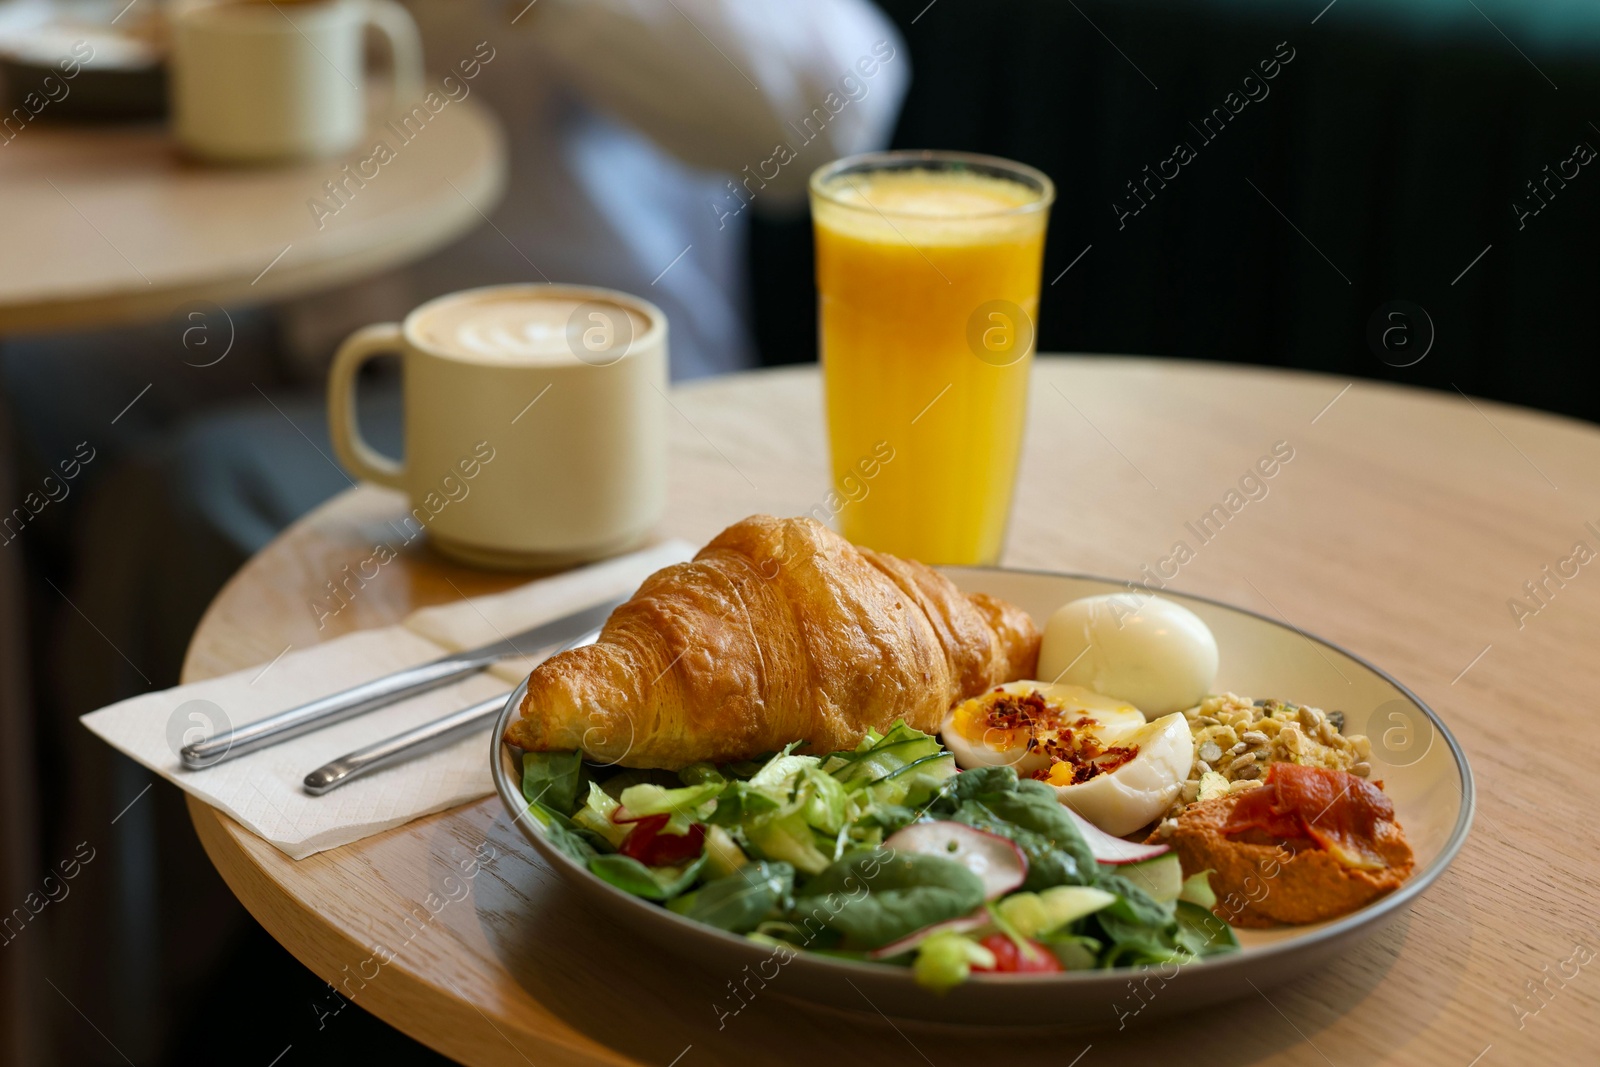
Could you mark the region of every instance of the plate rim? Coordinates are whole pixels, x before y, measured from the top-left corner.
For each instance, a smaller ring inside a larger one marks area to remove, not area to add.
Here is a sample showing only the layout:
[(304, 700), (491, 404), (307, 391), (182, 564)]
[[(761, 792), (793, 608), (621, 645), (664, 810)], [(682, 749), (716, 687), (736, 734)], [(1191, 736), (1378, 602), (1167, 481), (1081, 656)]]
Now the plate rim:
[[(1435, 710), (1389, 672), (1338, 644), (1281, 619), (1210, 596), (1169, 588), (1155, 592), (1127, 581), (1091, 574), (1035, 568), (951, 565), (934, 568), (943, 574), (951, 571), (1003, 573), (1081, 580), (1132, 589), (1143, 588), (1152, 595), (1174, 595), (1251, 616), (1278, 628), (1290, 630), (1353, 661), (1390, 684), (1423, 713), (1448, 746), (1460, 777), (1462, 805), (1451, 833), (1428, 867), (1412, 876), (1399, 890), (1302, 936), (1198, 961), (1205, 973), (1218, 975), (1255, 967), (1343, 939), (1368, 927), (1375, 930), (1404, 910), (1445, 872), (1467, 840), (1476, 812), (1476, 782), (1465, 751)], [(705, 936), (742, 949), (754, 946), (744, 937), (689, 919), (611, 885), (554, 847), (529, 820), (520, 782), (506, 769), (504, 754), (514, 748), (501, 740), (527, 691), (526, 677), (509, 694), (497, 718), (490, 742), (491, 773), (499, 796), (511, 819), (548, 862), (561, 862), (589, 881), (632, 907), (647, 909), (656, 917), (692, 936)], [(967, 982), (1004, 984), (1008, 987), (1069, 988), (1075, 985), (1092, 985), (1141, 968), (1115, 968), (1033, 975), (972, 975)], [(880, 963), (801, 953), (810, 965), (876, 976), (891, 982), (901, 975), (905, 983), (913, 983), (912, 970)]]

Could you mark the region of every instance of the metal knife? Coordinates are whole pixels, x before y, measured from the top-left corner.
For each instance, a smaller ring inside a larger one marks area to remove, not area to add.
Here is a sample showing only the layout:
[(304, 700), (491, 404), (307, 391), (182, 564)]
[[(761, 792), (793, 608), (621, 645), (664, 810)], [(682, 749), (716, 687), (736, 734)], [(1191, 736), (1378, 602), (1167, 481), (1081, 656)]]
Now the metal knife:
[[(512, 692), (508, 691), (390, 738), (353, 751), (330, 762), (306, 775), (302, 783), (307, 793), (319, 796), (366, 774), (430, 753), (491, 725), (499, 715)], [(568, 647), (580, 647), (597, 641), (600, 632), (596, 627)]]
[(191, 770), (203, 769), (438, 687), (480, 670), (501, 659), (522, 656), (549, 657), (600, 626), (627, 597), (607, 601), (472, 650), (452, 654), (358, 685), (180, 749), (182, 765)]
[(303, 786), (307, 793), (320, 796), (360, 776), (434, 751), (488, 726), (497, 718), (510, 695), (508, 691), (396, 736), (353, 751), (328, 763), (304, 777)]

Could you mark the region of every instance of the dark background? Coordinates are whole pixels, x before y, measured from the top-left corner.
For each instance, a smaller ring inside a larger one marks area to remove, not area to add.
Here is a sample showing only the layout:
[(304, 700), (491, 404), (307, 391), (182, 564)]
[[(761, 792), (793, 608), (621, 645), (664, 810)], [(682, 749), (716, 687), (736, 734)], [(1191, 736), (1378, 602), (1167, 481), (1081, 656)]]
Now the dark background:
[[(1059, 190), (1048, 235), (1039, 327), (1039, 350), (1131, 353), (1286, 366), (1450, 389), (1594, 420), (1600, 417), (1594, 360), (1600, 269), (1600, 165), (1585, 166), (1519, 231), (1513, 201), (1537, 205), (1525, 187), (1586, 143), (1600, 149), (1600, 26), (1594, 12), (1550, 0), (1497, 3), (1339, 0), (1311, 25), (1328, 1), (1154, 3), (1026, 0), (886, 0), (909, 43), (913, 82), (893, 147), (962, 149), (1018, 159), (1049, 173)], [(815, 358), (815, 327), (809, 219), (767, 220), (752, 233), (758, 338), (764, 362), (787, 363)], [(1196, 125), (1286, 40), (1296, 56), (1212, 143), (1202, 145)], [(1182, 140), (1199, 154), (1122, 229), (1111, 204)], [(1390, 337), (1389, 362), (1407, 363), (1425, 348), (1431, 318), (1435, 344), (1419, 364), (1397, 369), (1379, 358), (1368, 339), (1368, 323), (1383, 306), (1402, 300), (1418, 306)]]

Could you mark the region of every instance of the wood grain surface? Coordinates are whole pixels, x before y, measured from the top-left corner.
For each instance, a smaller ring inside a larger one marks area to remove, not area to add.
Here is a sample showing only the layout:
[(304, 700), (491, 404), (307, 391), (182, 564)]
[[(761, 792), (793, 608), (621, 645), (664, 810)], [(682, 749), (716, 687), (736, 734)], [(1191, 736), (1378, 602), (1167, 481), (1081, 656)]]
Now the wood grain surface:
[[(1280, 441), (1294, 456), (1184, 567), (1171, 584), (1283, 618), (1384, 666), (1442, 714), (1470, 756), (1478, 779), (1478, 823), (1452, 869), (1398, 922), (1325, 970), (1219, 1012), (1086, 1034), (997, 1036), (884, 1022), (864, 1003), (859, 1016), (784, 1001), (780, 978), (718, 1027), (730, 979), (644, 945), (600, 915), (531, 853), (493, 797), (297, 863), (191, 798), (193, 821), (214, 863), (254, 916), (305, 964), (402, 1031), (467, 1064), (1013, 1063), (1430, 1064), (1452, 1067), (1591, 1062), (1600, 1028), (1600, 975), (1594, 969), (1599, 871), (1591, 815), (1597, 805), (1595, 692), (1600, 689), (1600, 565), (1563, 564), (1580, 540), (1599, 551), (1600, 434), (1592, 426), (1451, 395), (1288, 372), (1152, 360), (1076, 357), (1039, 360), (1006, 564), (1132, 578), (1160, 559)], [(214, 603), (191, 645), (185, 680), (223, 674), (351, 629), (390, 623), (414, 607), (500, 588), (521, 579), (462, 570), (421, 549), (405, 555), (320, 634), (309, 602), (331, 575), (367, 555), (403, 501), (382, 490), (346, 493), (295, 526), (241, 571)], [(670, 510), (659, 532), (700, 542), (747, 513), (805, 513), (827, 493), (820, 390), (814, 368), (731, 377), (673, 390)], [(430, 910), (455, 882), (469, 868), (466, 896)], [(1543, 582), (1540, 601), (1530, 600), (1524, 582)]]
[[(479, 226), (503, 193), (506, 175), (505, 148), (499, 126), (487, 110), (471, 99), (449, 105), (369, 180), (347, 179), (342, 168), (371, 156), (374, 140), (398, 141), (393, 132), (377, 131), (346, 157), (267, 167), (213, 166), (186, 160), (164, 125), (26, 128), (9, 143), (0, 162), (0, 195), (5, 205), (5, 255), (0, 257), (0, 333), (70, 328), (171, 316), (192, 300), (231, 305), (264, 303), (346, 283), (410, 262)], [(308, 205), (314, 198), (334, 207), (324, 184), (342, 182), (346, 202), (333, 217), (318, 217)]]

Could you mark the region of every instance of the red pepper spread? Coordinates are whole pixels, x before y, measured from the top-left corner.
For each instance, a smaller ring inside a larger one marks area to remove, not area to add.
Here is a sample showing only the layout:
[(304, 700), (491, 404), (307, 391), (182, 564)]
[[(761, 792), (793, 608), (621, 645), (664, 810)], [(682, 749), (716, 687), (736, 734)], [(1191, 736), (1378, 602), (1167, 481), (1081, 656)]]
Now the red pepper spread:
[(1378, 845), (1381, 823), (1394, 823), (1394, 806), (1378, 785), (1345, 772), (1288, 763), (1275, 763), (1270, 766), (1263, 787), (1240, 795), (1223, 830), (1230, 836), (1256, 829), (1283, 840), (1309, 839), (1344, 866), (1375, 871), (1388, 865)]
[(1213, 913), (1233, 926), (1254, 927), (1319, 922), (1352, 912), (1400, 886), (1412, 874), (1414, 858), (1390, 801), (1377, 784), (1348, 773), (1286, 763), (1271, 764), (1260, 788), (1191, 804), (1169, 825), (1150, 838), (1170, 845), (1179, 856), (1184, 876), (1210, 870), (1210, 883), (1219, 898)]

